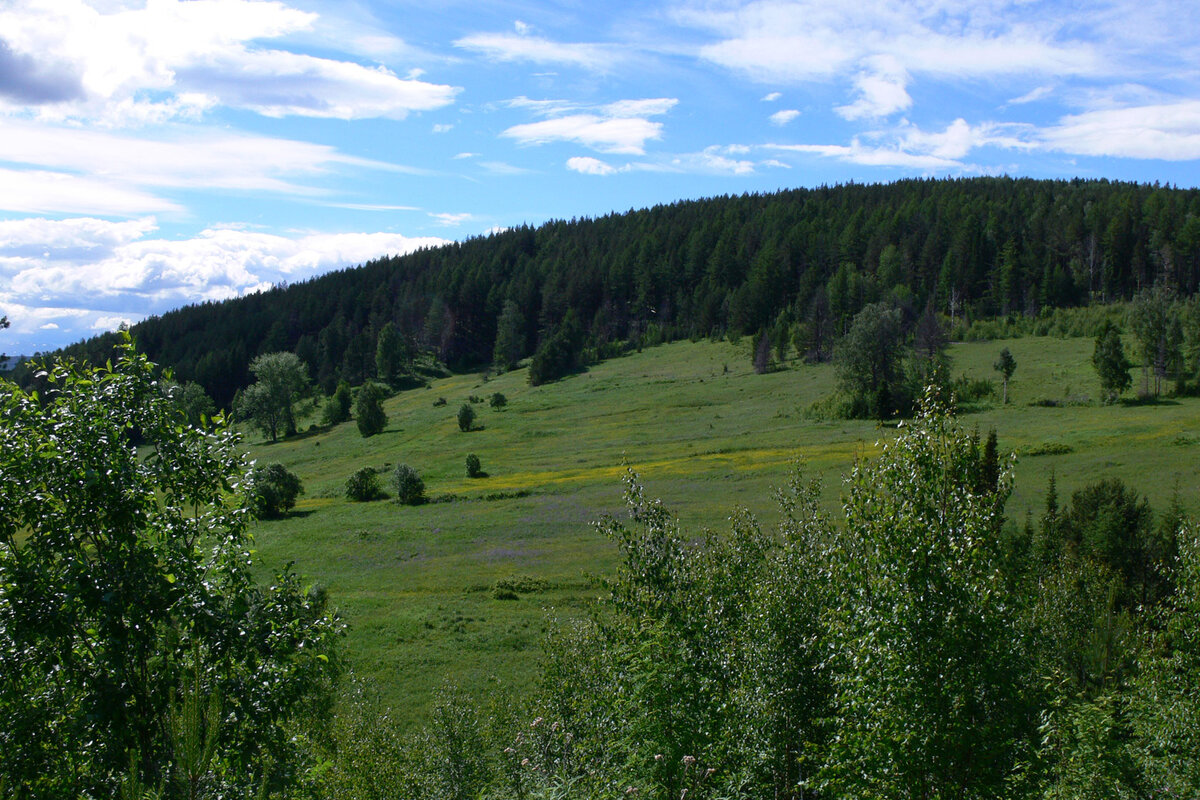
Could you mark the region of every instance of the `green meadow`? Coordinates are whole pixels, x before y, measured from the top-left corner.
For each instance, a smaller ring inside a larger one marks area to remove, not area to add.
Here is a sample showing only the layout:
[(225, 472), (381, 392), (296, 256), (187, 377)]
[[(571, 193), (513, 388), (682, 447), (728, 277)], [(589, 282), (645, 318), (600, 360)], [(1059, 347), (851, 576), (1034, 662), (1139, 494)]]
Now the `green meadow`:
[[(669, 344), (610, 360), (553, 384), (530, 387), (524, 368), (486, 380), (479, 374), (456, 375), (395, 396), (384, 404), (390, 421), (384, 433), (364, 440), (353, 422), (249, 449), (259, 462), (280, 461), (302, 478), (306, 492), (289, 518), (255, 525), (256, 547), (268, 567), (292, 561), (303, 576), (328, 588), (334, 605), (350, 626), (344, 649), (352, 670), (402, 721), (419, 722), (437, 688), (450, 682), (475, 695), (520, 690), (534, 680), (537, 651), (549, 619), (581, 614), (599, 590), (596, 580), (615, 569), (616, 550), (589, 525), (606, 513), (621, 513), (625, 465), (639, 473), (649, 492), (677, 512), (687, 530), (720, 529), (736, 506), (746, 506), (768, 525), (774, 518), (773, 488), (786, 482), (792, 461), (802, 458), (807, 473), (821, 478), (827, 507), (837, 509), (843, 480), (857, 458), (870, 456), (895, 427), (867, 421), (821, 420), (809, 408), (834, 390), (833, 367), (789, 362), (785, 368), (759, 376), (752, 370), (748, 343), (703, 342)], [(1049, 474), (1057, 474), (1060, 498), (1103, 477), (1120, 477), (1162, 511), (1176, 493), (1189, 510), (1199, 509), (1200, 397), (1101, 406), (1091, 360), (1092, 339), (1029, 338), (952, 345), (953, 374), (996, 381), (996, 395), (962, 416), (967, 426), (998, 433), (1001, 449), (1018, 455), (1008, 517), (1022, 525), (1027, 511), (1039, 515)], [(364, 465), (383, 469), (385, 482), (396, 463), (407, 463), (422, 473), (430, 503), (412, 508), (385, 500), (357, 504), (344, 498), (345, 479)], [(1001, 406), (999, 375), (991, 368), (1002, 347), (1008, 347), (1018, 362), (1006, 406)], [(460, 432), (455, 413), (472, 396), (479, 398), (475, 431)], [(466, 454), (476, 453), (488, 477), (467, 479)], [(497, 599), (496, 584), (515, 580), (517, 599)], [(495, 391), (507, 396), (508, 407), (493, 411), (485, 401)]]

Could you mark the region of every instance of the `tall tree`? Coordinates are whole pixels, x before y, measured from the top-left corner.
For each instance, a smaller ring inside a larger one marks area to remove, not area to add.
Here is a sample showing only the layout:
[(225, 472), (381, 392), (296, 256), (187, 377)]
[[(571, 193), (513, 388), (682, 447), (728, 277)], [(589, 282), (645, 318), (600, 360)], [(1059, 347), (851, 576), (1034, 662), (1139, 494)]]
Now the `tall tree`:
[(493, 356), (493, 362), (498, 369), (507, 371), (514, 368), (525, 352), (525, 319), (514, 300), (507, 300), (498, 319)]
[(277, 440), (279, 434), (288, 435), (296, 431), (294, 408), (297, 401), (307, 394), (310, 385), (307, 367), (293, 352), (276, 352), (259, 355), (250, 364), (249, 370), (258, 380), (243, 393), (238, 411), (239, 416), (250, 421), (273, 441)]
[(886, 419), (902, 409), (907, 402), (900, 391), (901, 364), (904, 351), (900, 312), (885, 303), (875, 303), (866, 306), (855, 317), (849, 330), (835, 348), (834, 355), (840, 389), (850, 398), (856, 416), (872, 416)]
[(1118, 330), (1110, 321), (1106, 321), (1096, 339), (1092, 361), (1100, 379), (1103, 401), (1107, 404), (1115, 402), (1123, 391), (1129, 388), (1132, 382), (1129, 372), (1130, 364), (1126, 358)]
[(1130, 312), (1130, 326), (1138, 344), (1141, 357), (1144, 386), (1149, 391), (1149, 379), (1153, 374), (1153, 393), (1156, 397), (1161, 393), (1162, 382), (1171, 367), (1178, 361), (1182, 335), (1172, 310), (1173, 293), (1161, 283), (1139, 292), (1135, 295)]
[(1003, 397), (1002, 404), (1007, 405), (1007, 393), (1008, 383), (1015, 371), (1017, 364), (1009, 349), (1005, 347), (1001, 351), (997, 360), (993, 366), (995, 370), (1001, 374), (1003, 385)]
[(403, 334), (399, 331), (393, 322), (389, 321), (380, 329), (377, 339), (375, 358), (376, 362), (376, 374), (377, 378), (390, 384), (395, 383), (402, 373), (411, 366), (412, 358), (412, 350)]
[(918, 419), (871, 464), (858, 464), (850, 481), (845, 533), (836, 538), (835, 573), (842, 590), (830, 613), (831, 665), (834, 669), (833, 736), (821, 782), (832, 797), (987, 798), (1002, 796), (1020, 754), (1036, 735), (1019, 686), (1026, 673), (1007, 585), (1001, 574), (996, 515), (1009, 491), (1010, 477), (1004, 470), (993, 492), (978, 495), (974, 485), (981, 468), (977, 444), (929, 399)]

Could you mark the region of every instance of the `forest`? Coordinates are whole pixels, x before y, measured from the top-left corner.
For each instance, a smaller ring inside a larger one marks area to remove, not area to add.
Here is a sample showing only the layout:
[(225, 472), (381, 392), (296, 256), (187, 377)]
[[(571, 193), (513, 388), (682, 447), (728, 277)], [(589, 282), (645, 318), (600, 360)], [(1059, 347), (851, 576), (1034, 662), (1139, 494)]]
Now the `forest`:
[[(375, 377), (378, 334), (391, 323), (408, 355), (428, 351), (455, 370), (543, 353), (538, 378), (550, 379), (582, 364), (646, 343), (733, 334), (793, 341), (821, 357), (864, 306), (882, 300), (904, 307), (912, 317), (928, 307), (952, 321), (1037, 314), (1044, 310), (1126, 299), (1154, 284), (1185, 298), (1200, 287), (1200, 190), (1099, 180), (1058, 181), (1002, 178), (950, 180), (905, 180), (883, 185), (844, 185), (688, 201), (593, 219), (547, 222), (370, 263), (245, 297), (186, 307), (132, 326), (137, 345), (157, 363), (173, 367), (178, 381), (198, 383), (220, 408), (231, 408), (235, 394), (253, 381), (248, 366), (257, 355), (280, 351), (296, 352), (326, 395), (343, 380), (355, 386)], [(100, 365), (112, 355), (113, 334), (68, 347), (66, 352)]]

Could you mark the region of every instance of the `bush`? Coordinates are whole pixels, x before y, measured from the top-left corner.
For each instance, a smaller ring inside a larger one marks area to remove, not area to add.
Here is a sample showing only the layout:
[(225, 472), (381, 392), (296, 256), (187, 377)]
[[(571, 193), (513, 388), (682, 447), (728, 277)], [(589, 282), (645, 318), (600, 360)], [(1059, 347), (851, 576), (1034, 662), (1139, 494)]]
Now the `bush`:
[(374, 383), (368, 383), (360, 387), (355, 405), (355, 412), (357, 425), (361, 435), (365, 438), (382, 432), (388, 423), (388, 419), (381, 404), (387, 393), (384, 387)]
[(439, 407), (447, 405), (447, 400), (443, 397), (438, 397), (433, 403), (433, 407)]
[(355, 472), (346, 482), (346, 498), (355, 501), (364, 502), (377, 499), (382, 496), (382, 489), (377, 471), (371, 467), (364, 467)]
[(490, 407), (494, 410), (499, 410), (504, 408), (507, 404), (507, 399), (505, 395), (499, 392), (491, 394), (489, 401)]
[(273, 519), (282, 517), (289, 510), (294, 507), (297, 496), (304, 491), (299, 477), (285, 468), (282, 464), (274, 463), (255, 467), (252, 472), (252, 491), (251, 508), (255, 516), (264, 519)]
[(483, 473), (480, 460), (476, 454), (471, 453), (466, 456), (466, 467), (467, 477), (472, 478), (477, 478), (484, 477), (485, 473)]
[(425, 502), (425, 485), (416, 470), (407, 464), (398, 464), (393, 472), (392, 485), (396, 492), (396, 502), (407, 505), (418, 505)]
[(327, 425), (336, 425), (347, 421), (351, 418), (352, 395), (350, 385), (345, 381), (340, 381), (333, 395), (327, 400), (322, 413), (322, 422)]
[(469, 432), (472, 428), (473, 423), (475, 419), (475, 410), (468, 404), (463, 404), (460, 408), (457, 414), (457, 419), (459, 427), (462, 432)]

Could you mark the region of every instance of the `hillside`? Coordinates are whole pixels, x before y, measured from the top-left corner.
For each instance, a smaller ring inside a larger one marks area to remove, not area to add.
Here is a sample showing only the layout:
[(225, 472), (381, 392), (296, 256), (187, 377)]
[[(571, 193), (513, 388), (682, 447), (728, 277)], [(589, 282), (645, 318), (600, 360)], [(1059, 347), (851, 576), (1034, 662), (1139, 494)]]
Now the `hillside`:
[[(835, 509), (856, 456), (872, 455), (895, 428), (868, 421), (818, 421), (805, 411), (832, 390), (833, 367), (790, 361), (785, 369), (758, 376), (751, 368), (747, 345), (679, 342), (610, 360), (555, 384), (529, 387), (524, 368), (483, 382), (478, 374), (457, 375), (397, 395), (385, 404), (391, 422), (383, 434), (363, 440), (352, 423), (251, 449), (259, 461), (280, 461), (300, 475), (307, 490), (290, 519), (257, 524), (258, 550), (269, 565), (294, 560), (303, 575), (328, 587), (335, 603), (352, 625), (346, 650), (358, 675), (374, 684), (402, 719), (421, 719), (435, 688), (450, 680), (479, 695), (497, 678), (509, 688), (526, 686), (534, 677), (547, 614), (574, 616), (598, 592), (587, 576), (608, 575), (616, 564), (616, 550), (589, 523), (620, 509), (624, 463), (641, 474), (650, 492), (679, 514), (688, 530), (724, 529), (736, 506), (745, 505), (768, 521), (775, 516), (772, 488), (785, 484), (791, 460), (801, 457), (824, 484), (822, 503)], [(1018, 452), (1015, 490), (1006, 515), (1019, 527), (1028, 511), (1039, 518), (1050, 473), (1056, 473), (1060, 498), (1102, 478), (1119, 477), (1148, 498), (1156, 512), (1165, 510), (1176, 491), (1188, 508), (1199, 509), (1194, 466), (1200, 439), (1200, 398), (1181, 398), (1153, 404), (1098, 405), (1091, 338), (1029, 337), (1005, 341), (1018, 362), (1007, 407), (992, 397), (963, 420), (983, 433), (995, 427), (1002, 450)], [(343, 498), (345, 478), (363, 465), (387, 469), (404, 462), (420, 470), (434, 503), (414, 508), (388, 502), (352, 503)], [(954, 373), (991, 380), (999, 342), (952, 345)], [(497, 391), (510, 401), (501, 412), (477, 404), (479, 431), (459, 432), (454, 413), (472, 394), (484, 400)], [(547, 582), (514, 601), (494, 598), (496, 583), (515, 575)], [(488, 478), (467, 479), (463, 463), (468, 452), (478, 454)]]
[[(806, 337), (840, 334), (863, 305), (885, 298), (918, 311), (926, 306), (956, 319), (1003, 315), (1126, 298), (1157, 282), (1186, 297), (1200, 286), (1200, 190), (1114, 182), (978, 178), (966, 180), (907, 180), (885, 185), (849, 185), (689, 201), (592, 219), (548, 222), (363, 265), (251, 296), (187, 307), (133, 326), (138, 345), (158, 363), (174, 367), (180, 381), (197, 380), (221, 407), (248, 383), (247, 363), (257, 354), (282, 350), (296, 351), (326, 394), (342, 379), (356, 385), (374, 376), (376, 337), (389, 321), (397, 326), (411, 350), (431, 352), (454, 369), (476, 368), (492, 361), (501, 312), (511, 303), (514, 356), (530, 356), (573, 317), (579, 327), (582, 360), (594, 361), (641, 343), (769, 330), (772, 339), (793, 339), (799, 322), (810, 324)], [(114, 340), (107, 335), (68, 349), (103, 364)]]

